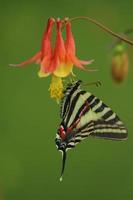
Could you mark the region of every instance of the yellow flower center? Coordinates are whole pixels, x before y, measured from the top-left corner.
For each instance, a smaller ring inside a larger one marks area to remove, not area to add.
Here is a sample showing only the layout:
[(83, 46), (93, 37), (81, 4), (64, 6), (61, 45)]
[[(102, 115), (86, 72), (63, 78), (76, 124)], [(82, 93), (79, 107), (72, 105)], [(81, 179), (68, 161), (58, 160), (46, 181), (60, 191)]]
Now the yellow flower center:
[(67, 61), (67, 63), (63, 62), (61, 63), (60, 63), (56, 70), (53, 72), (54, 75), (58, 77), (63, 77), (61, 78), (66, 77), (71, 73), (72, 73), (73, 64), (72, 63), (68, 63)]
[(62, 79), (61, 78), (54, 75), (52, 75), (52, 78), (49, 90), (50, 90), (50, 94), (51, 98), (53, 98), (57, 100), (57, 104), (59, 101), (63, 96), (63, 86)]

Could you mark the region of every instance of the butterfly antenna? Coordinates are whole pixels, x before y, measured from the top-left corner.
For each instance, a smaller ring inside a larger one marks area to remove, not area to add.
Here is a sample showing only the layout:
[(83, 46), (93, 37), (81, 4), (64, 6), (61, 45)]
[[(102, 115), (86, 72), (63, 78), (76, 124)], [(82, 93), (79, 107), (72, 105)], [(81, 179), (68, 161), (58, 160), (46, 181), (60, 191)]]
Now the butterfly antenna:
[(101, 86), (102, 85), (100, 81), (95, 81), (97, 82), (92, 82), (84, 84), (83, 85), (83, 86), (87, 86), (94, 85), (97, 87)]
[(62, 168), (61, 172), (60, 181), (61, 182), (63, 178), (63, 175), (65, 167), (66, 155), (66, 151), (64, 149), (62, 152)]

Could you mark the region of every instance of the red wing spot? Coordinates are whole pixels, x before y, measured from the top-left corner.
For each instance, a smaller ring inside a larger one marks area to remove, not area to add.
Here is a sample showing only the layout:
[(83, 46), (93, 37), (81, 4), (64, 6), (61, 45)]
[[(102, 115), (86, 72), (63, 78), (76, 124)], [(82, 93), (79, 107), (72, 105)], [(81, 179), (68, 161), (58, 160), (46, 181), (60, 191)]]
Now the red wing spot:
[(86, 103), (85, 107), (83, 109), (80, 114), (78, 119), (68, 128), (67, 129), (67, 133), (71, 133), (72, 132), (75, 127), (76, 129), (76, 127), (80, 121), (81, 118), (84, 113), (88, 110), (89, 110), (90, 107), (88, 102), (86, 100), (85, 104)]
[(81, 112), (79, 116), (80, 119), (84, 113), (88, 110), (89, 110), (90, 107), (88, 102), (86, 100), (85, 104), (86, 102), (86, 105)]
[(65, 138), (65, 131), (63, 126), (61, 126), (59, 130), (59, 134), (62, 140)]
[(62, 140), (64, 140), (66, 136), (66, 132), (67, 134), (71, 134), (74, 128), (76, 128), (77, 124), (79, 123), (82, 116), (89, 108), (89, 105), (87, 101), (86, 100), (86, 105), (82, 111), (81, 112), (78, 119), (69, 127), (68, 126), (67, 131), (65, 131), (63, 126), (61, 125), (59, 130), (59, 134)]
[(71, 133), (72, 129), (72, 127), (68, 127), (70, 128), (67, 128), (67, 133)]

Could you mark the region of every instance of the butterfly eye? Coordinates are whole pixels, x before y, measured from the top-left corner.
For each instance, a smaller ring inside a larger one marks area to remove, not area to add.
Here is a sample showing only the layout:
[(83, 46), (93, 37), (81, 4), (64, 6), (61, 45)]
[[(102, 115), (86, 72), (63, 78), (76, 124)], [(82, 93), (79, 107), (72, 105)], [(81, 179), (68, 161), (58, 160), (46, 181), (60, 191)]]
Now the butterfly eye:
[(61, 142), (61, 139), (56, 138), (55, 141), (56, 145), (59, 146)]

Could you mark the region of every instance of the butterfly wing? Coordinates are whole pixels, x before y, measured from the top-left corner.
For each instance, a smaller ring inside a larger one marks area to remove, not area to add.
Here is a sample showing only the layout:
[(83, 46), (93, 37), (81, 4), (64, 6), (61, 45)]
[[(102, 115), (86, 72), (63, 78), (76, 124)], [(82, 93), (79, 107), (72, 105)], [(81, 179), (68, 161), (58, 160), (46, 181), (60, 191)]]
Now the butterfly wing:
[[(84, 138), (88, 136), (90, 136), (108, 139), (117, 140), (123, 140), (127, 139), (128, 133), (127, 135), (127, 130), (122, 122), (115, 112), (113, 112), (111, 108), (110, 108), (106, 105), (99, 99), (90, 93), (87, 92), (89, 97), (85, 100), (84, 105), (84, 107), (87, 101), (88, 105), (88, 106), (90, 109), (81, 116), (79, 123), (76, 128), (77, 128), (77, 134), (80, 133), (82, 138)], [(80, 97), (83, 99), (84, 97), (84, 95)]]
[(74, 83), (69, 83), (64, 91), (64, 93), (63, 97), (61, 101), (60, 113), (60, 117), (63, 119), (64, 119), (68, 111), (73, 98), (74, 98), (79, 91), (81, 91), (80, 87), (81, 81), (79, 81), (81, 80), (77, 81)]
[(89, 136), (115, 140), (123, 140), (127, 139), (127, 130), (124, 125), (122, 121), (120, 119), (113, 110), (106, 105), (102, 102), (102, 101), (92, 94), (88, 92), (81, 90), (80, 87), (81, 82), (77, 81), (73, 86), (66, 89), (65, 94), (67, 94), (63, 100), (62, 103), (61, 112), (62, 122), (63, 126), (67, 129), (72, 129), (71, 134), (69, 133), (66, 138), (67, 140), (67, 148), (71, 148), (73, 147), (83, 139)]
[(106, 105), (99, 99), (90, 93), (82, 90), (81, 89), (80, 87), (81, 81), (78, 81), (74, 83), (67, 86), (66, 90), (64, 92), (64, 98), (62, 99), (61, 106), (61, 110), (60, 115), (62, 119), (61, 125), (57, 135), (56, 136), (56, 144), (58, 149), (62, 151), (62, 168), (60, 181), (62, 181), (62, 178), (65, 166), (66, 157), (66, 153), (67, 149), (71, 149), (72, 148), (82, 140), (87, 137), (90, 136), (103, 138), (107, 139), (118, 140), (123, 140), (127, 139), (127, 130), (124, 125), (123, 123), (115, 113)]

